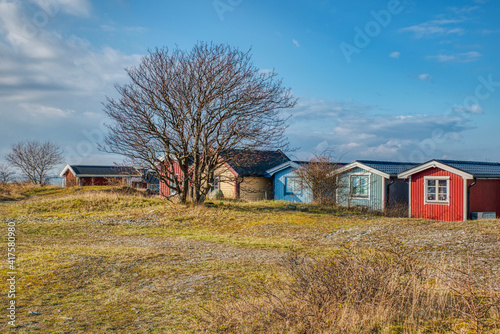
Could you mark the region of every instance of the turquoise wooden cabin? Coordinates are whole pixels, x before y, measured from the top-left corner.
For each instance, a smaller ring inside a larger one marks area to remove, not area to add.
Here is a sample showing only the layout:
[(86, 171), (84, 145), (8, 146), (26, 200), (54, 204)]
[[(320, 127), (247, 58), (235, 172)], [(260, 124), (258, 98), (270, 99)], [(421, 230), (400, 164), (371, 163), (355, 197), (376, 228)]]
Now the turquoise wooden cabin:
[(339, 177), (339, 187), (337, 191), (337, 203), (342, 206), (349, 207), (361, 207), (377, 211), (383, 211), (388, 208), (398, 205), (403, 206), (408, 206), (408, 184), (397, 177), (398, 173), (418, 165), (414, 163), (358, 160), (338, 169)]

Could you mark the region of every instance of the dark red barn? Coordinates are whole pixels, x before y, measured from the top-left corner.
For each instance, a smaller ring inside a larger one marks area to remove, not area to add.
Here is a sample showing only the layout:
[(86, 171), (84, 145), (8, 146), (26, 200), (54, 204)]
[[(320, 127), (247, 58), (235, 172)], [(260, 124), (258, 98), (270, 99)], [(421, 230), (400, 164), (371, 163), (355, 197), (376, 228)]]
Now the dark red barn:
[(417, 218), (424, 218), (448, 221), (457, 221), (481, 218), (500, 218), (500, 163), (445, 160), (432, 160), (397, 174), (399, 178), (409, 179), (409, 216)]
[(142, 175), (135, 167), (119, 166), (77, 165), (67, 165), (60, 174), (61, 177), (64, 177), (63, 182), (63, 186), (100, 186), (109, 185), (115, 183), (125, 184), (126, 185), (131, 186), (134, 180), (140, 180)]

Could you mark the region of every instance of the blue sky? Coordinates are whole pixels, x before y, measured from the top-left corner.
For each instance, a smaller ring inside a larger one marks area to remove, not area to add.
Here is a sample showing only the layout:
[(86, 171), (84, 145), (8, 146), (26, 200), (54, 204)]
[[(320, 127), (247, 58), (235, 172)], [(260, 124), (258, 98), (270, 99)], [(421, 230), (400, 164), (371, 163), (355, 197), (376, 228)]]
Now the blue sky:
[(100, 153), (95, 143), (106, 133), (102, 125), (108, 121), (101, 110), (105, 96), (115, 96), (114, 84), (126, 83), (125, 67), (136, 65), (149, 48), (178, 46), (188, 50), (198, 41), (226, 43), (244, 50), (251, 48), (255, 65), (263, 70), (274, 69), (299, 100), (295, 108), (286, 112), (291, 115), (288, 135), (292, 146), (299, 148), (290, 156), (303, 160), (327, 148), (334, 148), (337, 156), (345, 161), (361, 159), (424, 161), (434, 158), (500, 161), (499, 125), (500, 117), (500, 24), (497, 18), (500, 13), (500, 2), (491, 0), (427, 1), (366, 1), (258, 1), (240, 0), (142, 1), (112, 0), (34, 0), (18, 1), (0, 0), (0, 162), (13, 143), (26, 139), (53, 140), (65, 149), (67, 162), (75, 164), (106, 164), (122, 161), (121, 157)]

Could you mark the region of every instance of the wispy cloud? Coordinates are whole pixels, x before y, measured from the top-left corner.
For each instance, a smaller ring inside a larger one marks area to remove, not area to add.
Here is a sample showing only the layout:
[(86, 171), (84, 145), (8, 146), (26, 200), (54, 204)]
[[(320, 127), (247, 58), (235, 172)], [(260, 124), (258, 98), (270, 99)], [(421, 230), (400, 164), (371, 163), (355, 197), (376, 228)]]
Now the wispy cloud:
[(21, 103), (20, 106), (27, 111), (30, 115), (34, 117), (51, 118), (66, 118), (76, 113), (72, 109), (64, 110), (60, 108), (42, 105), (38, 104), (26, 103)]
[(424, 74), (420, 74), (417, 76), (419, 80), (424, 81), (430, 81), (432, 80), (432, 76), (431, 75), (427, 73), (422, 73)]
[(393, 53), (392, 51), (389, 55), (389, 57), (394, 58), (399, 58), (401, 54), (399, 53), (401, 52), (395, 51)]
[[(128, 80), (124, 68), (140, 63), (140, 55), (127, 55), (110, 47), (97, 48), (88, 41), (74, 36), (66, 37), (53, 30), (50, 21), (44, 26), (38, 28), (35, 36), (27, 35), (25, 31), (26, 21), (31, 19), (30, 13), (32, 8), (20, 1), (13, 2), (0, 0), (0, 53), (2, 57), (0, 64), (0, 130), (0, 150), (14, 141), (30, 138), (46, 138), (75, 147), (80, 140), (87, 140), (81, 130), (86, 129), (94, 129), (104, 117), (100, 111), (106, 94), (111, 95), (115, 94), (114, 83), (122, 84)], [(61, 1), (58, 15), (84, 15), (89, 12), (90, 7), (78, 7), (81, 2), (69, 2)], [(72, 3), (73, 7), (63, 10), (63, 5)], [(85, 155), (97, 154), (97, 149), (93, 149)]]
[(297, 47), (300, 47), (300, 45), (298, 41), (294, 39), (292, 39), (293, 44)]
[(486, 35), (489, 34), (495, 34), (500, 33), (500, 29), (490, 30), (492, 29), (485, 29), (481, 30), (481, 33)]
[(427, 37), (442, 36), (456, 34), (463, 34), (465, 29), (453, 26), (454, 25), (463, 22), (463, 20), (453, 19), (443, 19), (439, 20), (434, 20), (411, 26), (400, 29), (400, 31), (405, 32), (412, 32), (417, 39)]
[(471, 51), (469, 52), (453, 54), (440, 54), (426, 57), (429, 59), (433, 59), (438, 61), (439, 62), (451, 62), (464, 63), (473, 62), (479, 60), (482, 56), (482, 54), (476, 51)]
[(468, 6), (458, 7), (449, 7), (449, 10), (456, 14), (461, 15), (468, 14), (479, 9), (481, 7), (477, 5), (473, 6), (467, 5)]
[(463, 105), (459, 106), (454, 106), (452, 109), (452, 111), (458, 114), (464, 114), (462, 113), (471, 114), (482, 114), (484, 110), (483, 109), (481, 105), (477, 104), (473, 104), (470, 106), (464, 107)]
[(376, 112), (377, 107), (356, 103), (352, 101), (346, 102), (313, 99), (302, 101), (294, 108), (290, 126), (287, 133), (293, 145), (301, 147), (301, 155), (307, 158), (307, 152), (311, 152), (327, 146), (334, 146), (337, 154), (350, 158), (399, 159), (403, 160), (410, 159), (409, 155), (421, 141), (427, 139), (431, 129), (439, 129), (446, 133), (448, 139), (459, 138), (462, 132), (469, 130), (471, 126), (463, 122), (463, 116), (456, 112), (449, 115), (394, 115)]

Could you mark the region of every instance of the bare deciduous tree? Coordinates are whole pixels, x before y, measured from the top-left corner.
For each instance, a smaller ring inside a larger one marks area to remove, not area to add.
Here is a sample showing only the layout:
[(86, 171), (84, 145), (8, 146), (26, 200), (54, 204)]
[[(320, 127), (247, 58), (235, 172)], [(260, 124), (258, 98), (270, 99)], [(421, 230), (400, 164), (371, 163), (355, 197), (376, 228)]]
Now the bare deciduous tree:
[(320, 154), (314, 155), (310, 161), (301, 165), (301, 167), (296, 170), (295, 173), (300, 180), (304, 189), (308, 189), (312, 194), (314, 203), (321, 204), (336, 204), (336, 197), (338, 189), (343, 186), (340, 181), (337, 173), (335, 173), (340, 166), (333, 157), (333, 150), (326, 150)]
[(56, 165), (63, 162), (63, 153), (60, 147), (56, 144), (49, 141), (45, 142), (33, 141), (24, 141), (12, 145), (11, 152), (6, 155), (6, 160), (14, 167), (18, 168), (25, 176), (29, 181), (36, 185), (45, 185), (49, 182), (48, 174)]
[(8, 164), (6, 164), (2, 163), (1, 165), (0, 163), (0, 184), (6, 184), (12, 181), (15, 174)]
[[(250, 51), (243, 52), (229, 46), (199, 43), (191, 51), (160, 49), (153, 50), (143, 57), (140, 65), (127, 69), (130, 83), (116, 87), (120, 95), (119, 99), (108, 98), (103, 111), (115, 122), (108, 126), (109, 133), (100, 149), (109, 152), (121, 154), (156, 171), (163, 182), (178, 194), (181, 203), (186, 202), (190, 186), (193, 201), (202, 202), (212, 186), (215, 171), (238, 152), (255, 149), (286, 148), (287, 141), (284, 135), (287, 120), (280, 115), (282, 109), (293, 107), (296, 102), (289, 90), (283, 87), (275, 72), (263, 73), (251, 63)], [(179, 180), (173, 172), (176, 163), (183, 175)]]

